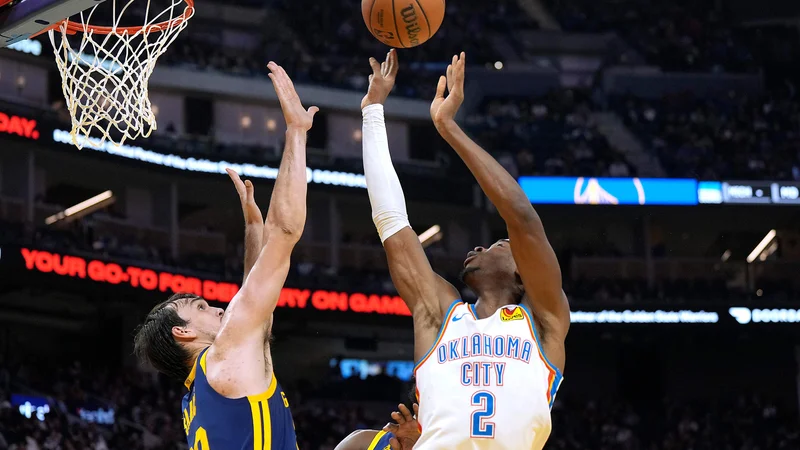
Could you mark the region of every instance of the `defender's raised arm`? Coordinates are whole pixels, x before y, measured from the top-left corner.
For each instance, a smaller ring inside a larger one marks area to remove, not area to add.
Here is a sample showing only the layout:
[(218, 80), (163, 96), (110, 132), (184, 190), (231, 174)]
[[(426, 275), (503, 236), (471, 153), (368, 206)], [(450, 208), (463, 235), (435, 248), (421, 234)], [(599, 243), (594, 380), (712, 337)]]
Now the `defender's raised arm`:
[(244, 265), (244, 271), (243, 282), (246, 281), (247, 277), (255, 264), (263, 246), (263, 236), (265, 232), (264, 220), (260, 209), (255, 201), (254, 192), (254, 187), (251, 181), (247, 180), (243, 182), (237, 173), (231, 169), (226, 169), (226, 171), (233, 182), (240, 200), (245, 222)]
[(291, 252), (302, 234), (306, 218), (306, 196), (307, 190), (306, 167), (306, 134), (312, 125), (314, 114), (319, 110), (314, 106), (307, 110), (303, 107), (291, 81), (285, 71), (274, 63), (270, 63), (271, 77), (287, 123), (286, 144), (278, 175), (264, 226), (263, 245), (259, 256), (238, 293), (228, 308), (218, 337), (215, 343), (214, 354), (238, 347), (245, 341), (259, 339), (258, 344), (263, 344), (263, 336), (252, 334), (253, 330), (266, 329), (270, 317), (275, 308), (289, 269)]

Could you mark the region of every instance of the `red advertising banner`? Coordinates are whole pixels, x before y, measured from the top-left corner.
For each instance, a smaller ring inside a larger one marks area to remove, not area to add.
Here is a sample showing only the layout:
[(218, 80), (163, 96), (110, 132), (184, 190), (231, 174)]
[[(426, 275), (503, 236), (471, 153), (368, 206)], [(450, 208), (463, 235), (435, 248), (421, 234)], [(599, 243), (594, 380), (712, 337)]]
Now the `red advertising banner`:
[[(133, 266), (125, 266), (115, 263), (69, 255), (63, 255), (41, 250), (22, 248), (20, 252), (27, 270), (37, 272), (88, 280), (98, 283), (129, 286), (133, 288), (166, 293), (189, 292), (201, 296), (210, 301), (230, 302), (239, 290), (239, 285), (233, 283), (216, 281)], [(410, 316), (410, 312), (401, 298), (397, 296), (380, 295), (355, 292), (340, 292), (291, 288), (283, 288), (277, 307), (378, 314), (387, 315)]]
[(28, 139), (39, 140), (40, 134), (37, 128), (37, 122), (36, 120), (14, 115), (10, 115), (0, 111), (0, 133), (5, 133), (13, 135), (17, 135)]

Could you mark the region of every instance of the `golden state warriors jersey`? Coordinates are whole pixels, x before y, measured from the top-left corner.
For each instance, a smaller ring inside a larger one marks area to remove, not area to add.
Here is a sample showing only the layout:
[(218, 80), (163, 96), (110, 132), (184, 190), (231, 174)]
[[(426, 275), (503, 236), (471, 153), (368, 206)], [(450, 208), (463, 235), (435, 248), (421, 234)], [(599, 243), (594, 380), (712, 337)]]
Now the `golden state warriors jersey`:
[(189, 391), (182, 400), (183, 422), (190, 450), (297, 450), (296, 436), (292, 417), (288, 402), (274, 375), (267, 391), (261, 394), (237, 399), (226, 398), (218, 393), (209, 385), (206, 375), (207, 348), (200, 355), (185, 383)]
[(393, 433), (383, 431), (379, 431), (370, 444), (367, 450), (391, 450), (390, 439), (394, 437)]

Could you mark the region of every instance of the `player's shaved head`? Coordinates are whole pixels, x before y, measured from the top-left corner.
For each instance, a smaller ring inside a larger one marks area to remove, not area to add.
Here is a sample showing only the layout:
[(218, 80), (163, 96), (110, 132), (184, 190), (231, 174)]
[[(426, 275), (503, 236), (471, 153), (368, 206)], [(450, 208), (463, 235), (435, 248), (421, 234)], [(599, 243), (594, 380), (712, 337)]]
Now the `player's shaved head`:
[(487, 248), (479, 246), (467, 254), (463, 269), (460, 274), (460, 279), (480, 297), (485, 292), (495, 292), (504, 291), (508, 297), (504, 304), (519, 303), (524, 295), (524, 290), (511, 249), (512, 242), (508, 239), (499, 239)]
[(184, 327), (189, 323), (178, 314), (178, 306), (203, 299), (195, 294), (180, 293), (172, 296), (165, 301), (155, 306), (147, 315), (142, 325), (137, 329), (134, 341), (134, 352), (138, 359), (152, 366), (161, 373), (181, 381), (185, 380), (189, 375), (192, 354), (186, 347), (177, 342), (173, 334), (173, 327)]

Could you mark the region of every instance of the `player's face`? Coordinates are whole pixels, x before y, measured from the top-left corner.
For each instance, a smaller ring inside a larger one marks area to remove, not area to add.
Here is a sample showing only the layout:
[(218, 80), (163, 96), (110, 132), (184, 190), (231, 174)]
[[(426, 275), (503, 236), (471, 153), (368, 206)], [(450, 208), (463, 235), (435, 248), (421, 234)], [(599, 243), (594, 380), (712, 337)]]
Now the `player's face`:
[(481, 247), (477, 247), (472, 251), (467, 254), (467, 258), (464, 262), (464, 268), (461, 275), (463, 280), (468, 284), (470, 279), (474, 277), (493, 277), (502, 282), (506, 282), (508, 277), (514, 278), (517, 268), (511, 250), (511, 242), (505, 238), (496, 242), (487, 248)]
[(222, 308), (211, 307), (205, 299), (199, 298), (185, 301), (175, 305), (179, 316), (189, 323), (184, 327), (174, 327), (182, 329), (177, 330), (173, 329), (173, 333), (177, 338), (190, 340), (199, 339), (213, 341), (220, 329), (224, 312)]

